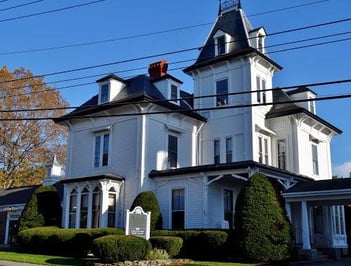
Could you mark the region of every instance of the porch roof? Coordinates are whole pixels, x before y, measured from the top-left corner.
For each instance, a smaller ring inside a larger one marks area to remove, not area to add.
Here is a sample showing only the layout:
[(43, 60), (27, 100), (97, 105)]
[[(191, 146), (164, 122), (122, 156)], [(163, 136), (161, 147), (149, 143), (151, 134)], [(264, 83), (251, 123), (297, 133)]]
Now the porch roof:
[(282, 194), (285, 199), (290, 202), (303, 201), (318, 202), (324, 205), (328, 205), (351, 204), (351, 178), (341, 178), (339, 179), (334, 179), (322, 180), (307, 182), (301, 182), (297, 184), (291, 188), (287, 190)]
[(61, 180), (61, 183), (65, 184), (66, 183), (82, 182), (89, 181), (101, 180), (108, 179), (118, 181), (123, 181), (125, 178), (122, 177), (111, 173), (106, 173), (108, 174), (97, 175), (81, 177), (71, 178), (63, 180)]

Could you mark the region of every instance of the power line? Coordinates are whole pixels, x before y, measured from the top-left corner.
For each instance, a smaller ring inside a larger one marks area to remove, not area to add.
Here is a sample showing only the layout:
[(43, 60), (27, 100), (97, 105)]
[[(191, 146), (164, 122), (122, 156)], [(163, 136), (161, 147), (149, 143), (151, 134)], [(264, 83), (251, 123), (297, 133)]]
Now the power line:
[[(111, 114), (99, 115), (91, 115), (77, 116), (71, 115), (67, 118), (72, 119), (80, 119), (95, 118), (118, 117), (134, 116), (145, 115), (166, 114), (173, 113), (186, 113), (190, 111), (195, 112), (215, 110), (235, 109), (253, 107), (264, 106), (279, 105), (284, 104), (304, 102), (317, 101), (322, 101), (340, 99), (351, 98), (351, 94), (345, 94), (339, 95), (326, 96), (310, 99), (312, 98), (306, 99), (292, 100), (275, 102), (265, 103), (250, 104), (230, 105), (202, 108), (193, 109), (189, 110), (185, 109), (172, 110), (162, 111), (142, 112), (138, 113)], [(58, 119), (62, 117), (31, 117), (27, 118), (21, 117), (16, 118), (0, 118), (0, 121), (34, 121), (49, 120)]]
[[(20, 54), (27, 53), (40, 52), (70, 48), (85, 46), (95, 45), (97, 44), (113, 42), (132, 39), (157, 35), (166, 33), (191, 29), (199, 27), (206, 26), (213, 24), (215, 22), (209, 22), (207, 23), (203, 23), (187, 26), (169, 29), (152, 32), (119, 37), (112, 38), (101, 40), (87, 42), (83, 42), (74, 44), (69, 44), (63, 45), (44, 48), (40, 48), (25, 50), (16, 51), (8, 52), (0, 52), (0, 55), (5, 55)], [(319, 3), (329, 1), (327, 0), (320, 1), (316, 1), (308, 3), (282, 8), (249, 15), (246, 17), (251, 17), (271, 13), (278, 12), (291, 9), (298, 8), (310, 5), (318, 4)]]
[(1, 9), (0, 8), (0, 12), (9, 10), (18, 8), (23, 7), (34, 4), (45, 1), (46, 0), (39, 0), (31, 2), (18, 5), (14, 6)]
[[(300, 87), (311, 87), (331, 85), (347, 83), (351, 83), (351, 79), (345, 79), (341, 80), (328, 81), (315, 83), (301, 84), (268, 89), (264, 90), (254, 90), (237, 92), (218, 94), (195, 96), (184, 97), (175, 99), (154, 99), (145, 101), (129, 102), (114, 102), (108, 103), (103, 105), (103, 107), (116, 107), (135, 104), (150, 103), (159, 104), (157, 103), (172, 102), (186, 100), (191, 99), (195, 99), (212, 98), (220, 96), (230, 96), (250, 94), (254, 94), (258, 92), (267, 92), (277, 90), (287, 90)], [(0, 110), (0, 113), (23, 112), (27, 112), (46, 111), (51, 110), (74, 109), (78, 109), (78, 107), (80, 111), (98, 106), (96, 105), (85, 105), (87, 106), (73, 107), (56, 107), (44, 108), (28, 109), (6, 110)], [(199, 109), (189, 109), (192, 111), (195, 111)], [(327, 97), (336, 97), (334, 96), (324, 96)], [(344, 96), (338, 95), (342, 98)], [(311, 100), (314, 101), (314, 99)]]
[(62, 11), (76, 8), (90, 5), (105, 1), (106, 0), (97, 0), (89, 2), (66, 7), (55, 9), (50, 10), (36, 13), (14, 17), (0, 20), (0, 23), (5, 22), (17, 20), (25, 18), (33, 17), (41, 15), (49, 14)]

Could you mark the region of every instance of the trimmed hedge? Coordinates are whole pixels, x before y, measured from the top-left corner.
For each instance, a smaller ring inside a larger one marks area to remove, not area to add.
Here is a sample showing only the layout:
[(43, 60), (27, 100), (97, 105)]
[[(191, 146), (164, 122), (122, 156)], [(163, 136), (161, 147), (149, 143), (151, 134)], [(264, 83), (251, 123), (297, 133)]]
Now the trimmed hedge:
[(142, 238), (134, 236), (126, 235), (109, 235), (102, 237), (98, 238), (93, 241), (93, 251), (95, 256), (99, 257), (102, 261), (107, 263), (111, 263), (129, 260), (129, 261), (140, 260), (144, 260), (151, 249), (151, 245), (150, 242)]
[(166, 251), (171, 259), (172, 258), (178, 255), (183, 245), (183, 239), (179, 237), (167, 236), (155, 236), (150, 238), (150, 242), (151, 242), (153, 248), (161, 249), (166, 250)]
[(223, 259), (224, 251), (226, 247), (226, 242), (228, 238), (228, 232), (224, 231), (216, 230), (158, 230), (153, 233), (153, 236), (174, 236), (179, 237), (183, 239), (183, 245), (180, 251), (179, 257), (195, 259), (205, 259), (209, 260), (221, 258)]
[(20, 247), (25, 251), (44, 254), (65, 255), (85, 256), (91, 249), (93, 240), (100, 237), (108, 235), (120, 235), (124, 234), (124, 230), (117, 228), (111, 228), (79, 229), (65, 229), (54, 227), (39, 227), (37, 228), (33, 228), (20, 231), (17, 237)]

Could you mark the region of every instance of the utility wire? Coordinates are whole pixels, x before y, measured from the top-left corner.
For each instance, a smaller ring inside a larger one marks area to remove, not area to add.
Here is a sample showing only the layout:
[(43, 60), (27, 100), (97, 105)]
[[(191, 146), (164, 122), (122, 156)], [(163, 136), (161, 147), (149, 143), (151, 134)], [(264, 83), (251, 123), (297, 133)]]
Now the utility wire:
[(31, 2), (18, 5), (14, 6), (1, 9), (0, 8), (0, 12), (9, 10), (18, 8), (34, 4), (45, 1), (46, 0), (39, 0)]
[[(312, 99), (311, 98), (307, 99), (291, 100), (266, 103), (249, 104), (231, 105), (227, 105), (214, 107), (191, 109), (192, 110), (184, 109), (161, 111), (144, 112), (136, 113), (113, 114), (97, 115), (88, 115), (80, 116), (70, 115), (66, 118), (71, 119), (80, 119), (95, 118), (118, 117), (136, 116), (143, 115), (167, 114), (172, 113), (186, 113), (190, 111), (195, 112), (215, 110), (235, 109), (252, 107), (277, 105), (293, 103), (305, 102), (316, 101), (322, 101), (340, 99), (351, 98), (351, 94), (344, 94), (342, 95), (325, 96)], [(27, 118), (21, 117), (16, 117), (14, 118), (0, 118), (0, 121), (34, 121), (49, 120), (58, 119), (62, 117), (31, 117)]]
[[(0, 52), (0, 55), (5, 55), (20, 54), (27, 53), (40, 52), (70, 48), (85, 46), (95, 45), (97, 44), (113, 42), (132, 39), (157, 35), (172, 32), (185, 30), (211, 25), (215, 22), (209, 22), (207, 23), (203, 23), (187, 26), (169, 29), (152, 32), (126, 36), (112, 38), (101, 40), (71, 44), (42, 48), (23, 50), (8, 52)], [(251, 17), (266, 14), (297, 8), (320, 3), (328, 1), (329, 0), (321, 0), (323, 1), (318, 1), (297, 5), (284, 8), (276, 9), (250, 15), (246, 17)]]
[(76, 8), (90, 5), (105, 1), (106, 0), (95, 0), (97, 1), (93, 1), (89, 2), (66, 7), (55, 9), (45, 11), (31, 14), (25, 15), (9, 18), (4, 19), (0, 20), (0, 23), (5, 22), (17, 20), (25, 18), (33, 17), (41, 15), (49, 14), (62, 11)]
[[(193, 99), (191, 100), (197, 99), (212, 98), (220, 96), (230, 96), (250, 94), (254, 94), (260, 92), (267, 92), (277, 90), (287, 90), (300, 87), (310, 87), (331, 85), (347, 83), (351, 83), (351, 79), (344, 79), (342, 80), (338, 80), (321, 82), (315, 83), (301, 84), (263, 90), (254, 90), (237, 92), (218, 94), (195, 96), (184, 97), (175, 99), (154, 99), (145, 101), (127, 102), (113, 102), (101, 105), (105, 108), (106, 107), (116, 107), (128, 105), (148, 103), (152, 103), (157, 104), (167, 102), (174, 102), (188, 100)], [(97, 107), (97, 105), (85, 105), (87, 106), (73, 107), (58, 107), (44, 108), (28, 109), (6, 110), (0, 110), (0, 113), (23, 112), (29, 112), (54, 110), (71, 109), (79, 109), (79, 111), (84, 111), (84, 109), (89, 109), (93, 107)], [(190, 109), (190, 111), (195, 111), (198, 109)], [(316, 99), (312, 99), (313, 102)], [(341, 97), (343, 95), (338, 95)]]

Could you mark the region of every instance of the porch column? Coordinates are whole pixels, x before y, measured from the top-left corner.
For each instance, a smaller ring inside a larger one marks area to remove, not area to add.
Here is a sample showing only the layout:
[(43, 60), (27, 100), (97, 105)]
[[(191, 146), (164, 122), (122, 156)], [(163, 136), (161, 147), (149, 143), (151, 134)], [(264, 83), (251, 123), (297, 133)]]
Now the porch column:
[(302, 233), (303, 249), (305, 250), (309, 250), (311, 249), (310, 238), (309, 218), (308, 213), (307, 205), (306, 201), (301, 201), (301, 217)]
[(287, 202), (285, 204), (285, 208), (287, 216), (290, 222), (291, 223), (292, 223), (291, 212), (291, 203)]

